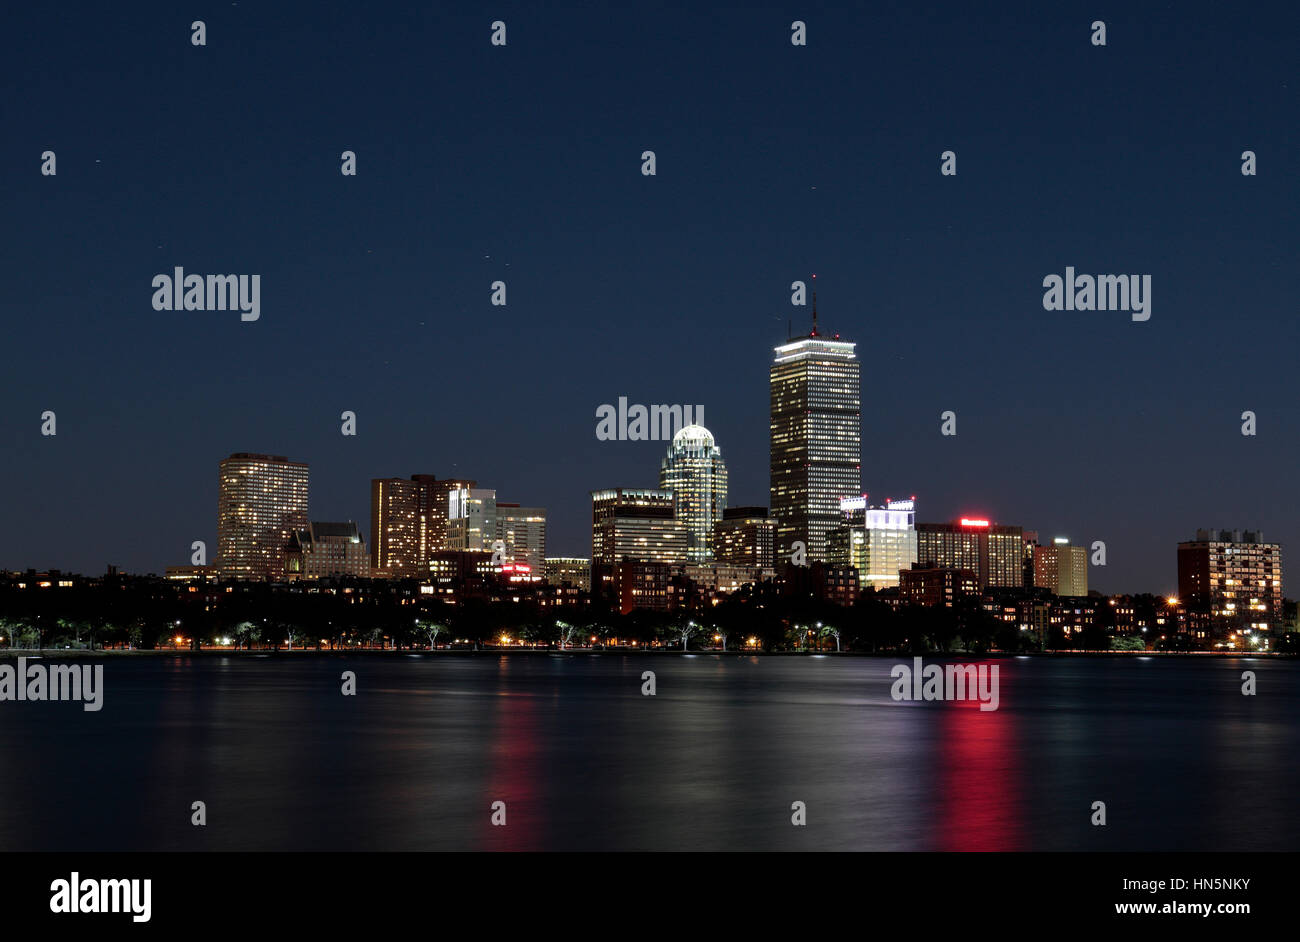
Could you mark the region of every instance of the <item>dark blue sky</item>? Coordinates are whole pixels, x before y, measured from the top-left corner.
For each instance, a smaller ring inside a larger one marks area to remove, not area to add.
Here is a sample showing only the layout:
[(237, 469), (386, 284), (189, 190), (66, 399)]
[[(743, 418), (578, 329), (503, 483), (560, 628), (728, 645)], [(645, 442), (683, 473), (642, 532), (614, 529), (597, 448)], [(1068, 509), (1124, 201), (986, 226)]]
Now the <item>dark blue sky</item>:
[[(1300, 454), (1300, 416), (1292, 390), (1300, 252), (1296, 7), (1279, 4), (787, 4), (772, 8), (465, 6), (240, 3), (33, 6), (4, 12), (3, 233), (0, 568), (155, 571), (188, 561), (192, 539), (215, 543), (217, 461), (234, 450), (281, 453), (311, 463), (311, 517), (369, 522), (368, 479), (417, 473), (473, 476), (503, 499), (549, 507), (552, 555), (590, 553), (589, 489), (656, 485), (662, 442), (598, 442), (594, 411), (602, 402), (699, 403), (731, 469), (731, 504), (767, 504), (768, 362), (790, 319), (789, 282), (817, 271), (822, 325), (858, 342), (863, 371), (863, 487), (874, 497), (916, 494), (923, 521), (974, 513), (1082, 542), (1106, 541), (1109, 566), (1089, 571), (1092, 587), (1108, 591), (1173, 590), (1176, 543), (1202, 526), (1258, 528), (1290, 550), (1300, 536), (1293, 481)], [(231, 312), (154, 312), (150, 279), (179, 264), (189, 272), (261, 274), (262, 319), (247, 325)], [(1070, 265), (1080, 272), (1151, 274), (1153, 316), (1043, 310), (1041, 279)], [(808, 47), (790, 46), (791, 20), (808, 22)], [(958, 436), (940, 437), (940, 412), (958, 412)], [(358, 413), (358, 437), (339, 435), (342, 410)], [(489, 285), (506, 280), (509, 305), (491, 307)], [(507, 22), (508, 46), (489, 45), (492, 20)], [(207, 22), (208, 46), (190, 45), (191, 20)], [(40, 152), (57, 152), (57, 177), (40, 176)], [(941, 177), (939, 155), (957, 151), (958, 176)], [(58, 437), (40, 436), (40, 414), (57, 412)], [(1245, 409), (1258, 412), (1258, 437), (1239, 434)], [(1239, 173), (1244, 149), (1258, 153), (1258, 177)], [(1092, 20), (1107, 21), (1107, 47), (1090, 44)], [(344, 149), (357, 152), (358, 176), (339, 174)], [(657, 152), (658, 176), (640, 175), (644, 149)]]

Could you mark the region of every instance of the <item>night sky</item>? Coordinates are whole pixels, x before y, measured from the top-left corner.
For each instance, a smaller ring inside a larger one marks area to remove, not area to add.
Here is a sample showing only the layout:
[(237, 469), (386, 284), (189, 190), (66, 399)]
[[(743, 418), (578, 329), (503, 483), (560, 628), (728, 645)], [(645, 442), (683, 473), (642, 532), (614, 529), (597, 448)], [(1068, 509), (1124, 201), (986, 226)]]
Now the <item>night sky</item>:
[[(1300, 572), (1300, 503), (1294, 499), (1300, 416), (1292, 390), (1300, 252), (1297, 7), (1275, 4), (784, 4), (777, 7), (458, 5), (240, 3), (7, 5), (3, 17), (3, 178), (0, 568), (159, 572), (188, 562), (193, 539), (215, 546), (218, 461), (235, 450), (280, 454), (311, 463), (311, 518), (369, 521), (369, 479), (418, 473), (475, 477), (503, 500), (548, 507), (550, 555), (590, 555), (590, 489), (657, 485), (664, 442), (598, 442), (595, 408), (614, 402), (700, 404), (730, 468), (730, 504), (768, 504), (768, 372), (772, 346), (808, 327), (807, 310), (790, 306), (790, 283), (816, 271), (822, 328), (857, 342), (862, 365), (863, 486), (873, 499), (915, 495), (924, 522), (972, 514), (1108, 547), (1108, 567), (1089, 569), (1092, 589), (1173, 591), (1177, 545), (1201, 527), (1256, 528), (1283, 545), (1285, 572)], [(193, 274), (261, 274), (261, 320), (243, 324), (236, 312), (153, 311), (151, 279), (180, 265)], [(1044, 311), (1042, 279), (1070, 265), (1081, 273), (1150, 273), (1153, 314)], [(340, 435), (341, 411), (357, 412), (359, 436)], [(957, 437), (940, 436), (940, 412), (957, 412)], [(807, 21), (808, 46), (790, 45), (792, 20)], [(956, 151), (958, 176), (940, 176), (940, 153)], [(341, 151), (357, 152), (357, 177), (340, 175)], [(490, 305), (490, 284), (507, 282), (508, 306)], [(57, 437), (40, 435), (42, 411), (57, 412)], [(1258, 436), (1240, 434), (1242, 411), (1258, 413)], [(190, 45), (193, 19), (206, 21), (207, 47)], [(57, 152), (57, 177), (40, 175), (40, 154)], [(489, 44), (494, 19), (507, 22), (506, 47)], [(1091, 45), (1092, 20), (1107, 22), (1107, 46)], [(1258, 176), (1240, 174), (1245, 149), (1257, 152)], [(657, 176), (640, 174), (645, 149), (657, 152)]]

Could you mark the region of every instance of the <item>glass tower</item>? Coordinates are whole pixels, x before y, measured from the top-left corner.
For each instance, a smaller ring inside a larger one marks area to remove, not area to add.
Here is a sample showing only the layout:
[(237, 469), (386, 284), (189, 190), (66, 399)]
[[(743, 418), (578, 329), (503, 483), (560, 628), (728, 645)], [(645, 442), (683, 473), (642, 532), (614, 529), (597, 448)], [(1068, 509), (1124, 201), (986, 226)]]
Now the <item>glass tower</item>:
[(660, 488), (673, 491), (675, 516), (684, 526), (688, 535), (687, 558), (693, 562), (704, 562), (713, 559), (714, 524), (722, 519), (727, 497), (727, 469), (713, 436), (707, 429), (699, 425), (689, 425), (680, 429), (674, 436), (660, 469)]
[(851, 566), (858, 571), (860, 587), (883, 588), (900, 585), (900, 572), (911, 568), (918, 560), (918, 543), (915, 525), (914, 501), (892, 501), (881, 507), (868, 507), (865, 497), (842, 500), (843, 522), (839, 528), (830, 532), (827, 538), (828, 561), (834, 565)]
[(810, 335), (775, 348), (775, 358), (770, 370), (770, 501), (772, 515), (778, 519), (777, 542), (778, 565), (790, 561), (794, 543), (803, 542), (808, 562), (826, 561), (826, 535), (841, 524), (840, 500), (861, 495), (860, 373), (854, 343), (822, 337), (817, 330), (814, 298), (814, 326)]

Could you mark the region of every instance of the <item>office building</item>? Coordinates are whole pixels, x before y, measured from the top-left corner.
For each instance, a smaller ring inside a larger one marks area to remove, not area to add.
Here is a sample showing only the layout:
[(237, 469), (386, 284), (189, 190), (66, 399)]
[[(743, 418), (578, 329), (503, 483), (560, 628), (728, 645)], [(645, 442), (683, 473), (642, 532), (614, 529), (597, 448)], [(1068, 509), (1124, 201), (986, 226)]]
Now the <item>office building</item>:
[(860, 373), (854, 343), (822, 336), (817, 328), (816, 296), (814, 292), (812, 333), (777, 347), (770, 371), (770, 503), (772, 515), (778, 519), (777, 556), (788, 563), (797, 543), (804, 546), (808, 563), (826, 560), (826, 535), (840, 524), (839, 500), (861, 494)]
[(279, 580), (284, 575), (284, 549), (295, 531), (308, 526), (309, 465), (285, 457), (251, 453), (235, 453), (220, 462), (218, 508), (218, 565), (223, 579)]
[(865, 495), (840, 501), (843, 518), (840, 526), (828, 534), (827, 552), (829, 561), (838, 566), (849, 566), (857, 570), (860, 587), (881, 589), (899, 585), (901, 571), (911, 568), (918, 560), (918, 550), (914, 499), (889, 501), (883, 506), (870, 507)]
[(775, 569), (775, 551), (778, 520), (769, 514), (766, 507), (729, 507), (723, 510), (723, 518), (714, 524), (714, 555), (717, 563), (737, 565), (770, 573)]
[(1082, 597), (1088, 595), (1087, 562), (1087, 552), (1085, 547), (1071, 545), (1067, 538), (1057, 537), (1050, 546), (1033, 546), (1034, 586), (1047, 589), (1055, 595), (1063, 597)]
[(590, 591), (591, 583), (591, 560), (583, 558), (559, 557), (548, 557), (545, 561), (545, 581), (550, 585), (559, 586), (568, 585), (584, 591)]
[(463, 552), (485, 550), (491, 552), (497, 537), (496, 491), (492, 489), (460, 487), (449, 491), (446, 537), (447, 548)]
[(419, 485), (414, 481), (401, 478), (389, 478), (371, 480), (371, 509), (372, 567), (377, 573), (398, 578), (418, 577), (421, 573), (421, 519), (419, 513)]
[(539, 579), (543, 576), (546, 559), (546, 509), (538, 507), (523, 507), (517, 503), (496, 502), (496, 538), (504, 545), (504, 560), (517, 566), (524, 565)]
[(592, 564), (613, 564), (628, 558), (655, 562), (674, 563), (686, 560), (688, 544), (687, 532), (682, 523), (675, 519), (675, 504), (673, 492), (667, 490), (617, 488), (592, 491), (593, 532)]
[(444, 601), (461, 601), (468, 597), (489, 597), (491, 589), (501, 582), (501, 566), (493, 561), (493, 553), (486, 550), (451, 550), (436, 550), (429, 555), (427, 571), (424, 578), (429, 585), (421, 587), (421, 593), (437, 596)]
[(430, 554), (448, 548), (447, 531), (450, 494), (459, 489), (476, 487), (476, 481), (463, 479), (439, 479), (432, 475), (417, 474), (408, 479), (398, 478), (373, 479), (371, 483), (371, 561), (373, 574), (398, 578), (422, 578), (428, 573)]
[(1024, 541), (1022, 527), (997, 525), (987, 519), (964, 517), (949, 523), (916, 523), (918, 563), (940, 568), (968, 570), (975, 573), (981, 589), (989, 587), (1024, 587)]
[(673, 493), (676, 519), (685, 527), (688, 537), (687, 558), (695, 562), (706, 562), (713, 558), (714, 524), (722, 518), (727, 496), (727, 470), (721, 454), (711, 433), (701, 425), (686, 425), (674, 435), (660, 468), (660, 487)]
[(433, 554), (450, 548), (449, 528), (453, 494), (459, 491), (477, 489), (477, 483), (474, 479), (454, 478), (440, 479), (432, 475), (416, 474), (411, 479), (419, 485), (417, 509), (422, 525), (420, 540), (422, 569), (424, 560)]

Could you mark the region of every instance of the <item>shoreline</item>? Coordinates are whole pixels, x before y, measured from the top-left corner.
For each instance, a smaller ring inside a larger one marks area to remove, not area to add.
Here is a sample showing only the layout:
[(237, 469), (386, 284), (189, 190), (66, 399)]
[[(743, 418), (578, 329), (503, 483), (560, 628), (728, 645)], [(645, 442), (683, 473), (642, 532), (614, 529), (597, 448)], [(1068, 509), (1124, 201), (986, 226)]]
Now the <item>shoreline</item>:
[(649, 656), (823, 657), (896, 659), (913, 657), (987, 659), (1048, 658), (1060, 657), (1119, 658), (1144, 657), (1254, 658), (1287, 659), (1300, 655), (1282, 652), (1164, 651), (1081, 651), (1005, 652), (905, 652), (696, 650), (665, 649), (595, 648), (584, 647), (564, 649), (513, 649), (499, 648), (463, 649), (319, 649), (313, 648), (242, 650), (208, 648), (197, 651), (174, 649), (1, 649), (0, 660), (13, 660), (19, 658), (148, 657), (209, 657), (388, 656), (450, 656), (454, 657), (499, 656), (601, 656), (606, 655)]

